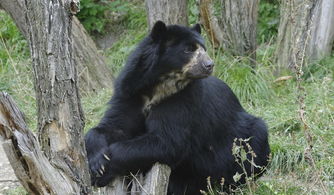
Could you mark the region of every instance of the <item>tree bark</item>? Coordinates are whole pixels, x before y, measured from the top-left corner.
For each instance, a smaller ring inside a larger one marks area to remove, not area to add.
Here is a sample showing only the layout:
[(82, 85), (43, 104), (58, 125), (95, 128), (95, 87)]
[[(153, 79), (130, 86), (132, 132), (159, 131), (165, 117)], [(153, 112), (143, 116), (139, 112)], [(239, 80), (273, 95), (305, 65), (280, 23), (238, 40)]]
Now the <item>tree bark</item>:
[(296, 64), (302, 65), (311, 60), (317, 60), (331, 53), (334, 37), (334, 2), (329, 0), (297, 0), (293, 1), (285, 0), (281, 2), (281, 16), (277, 42), (276, 56), (278, 64), (277, 73), (281, 72), (282, 69), (294, 69)]
[[(95, 91), (100, 88), (111, 88), (113, 79), (111, 71), (108, 68), (104, 58), (98, 51), (96, 47), (94, 42), (80, 23), (76, 17), (73, 17), (72, 28), (72, 38), (74, 50), (73, 57), (74, 63), (78, 66), (79, 78), (79, 82), (80, 92), (85, 93), (83, 94), (93, 91)], [(24, 15), (28, 11), (24, 0), (0, 0), (0, 5), (13, 19), (16, 25), (23, 35), (28, 41), (29, 37), (29, 33), (28, 32), (29, 26), (26, 22)], [(40, 20), (37, 17), (36, 20)]]
[(79, 88), (81, 93), (88, 93), (103, 88), (112, 88), (113, 78), (111, 70), (107, 66), (104, 56), (99, 53), (97, 48), (94, 42), (89, 35), (77, 18), (74, 15), (72, 25), (73, 56), (74, 64), (76, 64), (78, 68), (78, 76)]
[[(26, 190), (31, 194), (88, 194), (88, 188), (76, 184), (68, 177), (68, 173), (64, 172), (51, 162), (49, 160), (41, 149), (36, 138), (28, 128), (24, 120), (24, 115), (19, 109), (11, 97), (7, 93), (0, 92), (0, 136), (4, 150), (10, 162), (17, 177)], [(117, 178), (107, 188), (102, 188), (95, 194), (102, 195), (124, 195), (128, 194), (135, 195), (162, 195), (167, 194), (168, 181), (171, 170), (168, 166), (156, 163), (146, 175), (145, 182), (142, 175), (137, 176), (133, 176), (132, 187), (129, 191), (126, 181), (122, 178)], [(85, 188), (85, 192), (81, 190)]]
[(252, 62), (255, 63), (256, 59), (256, 46), (257, 48), (256, 39), (256, 31), (258, 12), (259, 0), (222, 0), (222, 15), (223, 45), (222, 45), (225, 50), (230, 51), (233, 55), (238, 56), (249, 56)]
[(334, 38), (334, 0), (318, 0), (315, 5), (313, 20), (311, 28), (311, 36), (308, 51), (311, 60), (318, 60), (322, 58), (330, 55), (332, 50)]
[(297, 0), (293, 1), (287, 0), (283, 0), (281, 3), (281, 14), (280, 23), (278, 31), (277, 45), (276, 54), (278, 66), (277, 69), (276, 74), (279, 74), (282, 70), (287, 68), (292, 69), (294, 68), (296, 64), (304, 63), (305, 61), (307, 46), (310, 39), (311, 25), (312, 16), (314, 12), (314, 4), (316, 0)]
[(72, 27), (72, 17), (69, 12), (76, 1), (70, 0), (64, 1), (60, 0), (51, 2), (47, 0), (41, 0), (37, 1), (25, 1), (26, 11), (25, 16), (28, 27), (29, 43), (35, 82), (34, 83), (37, 101), (38, 117), (38, 135), (42, 150), (48, 158), (51, 163), (61, 170), (76, 184), (80, 186), (82, 192), (87, 191), (86, 187), (90, 184), (88, 168), (86, 161), (83, 136), (84, 118), (80, 102), (77, 84), (77, 70), (74, 62), (71, 33)]
[(150, 194), (151, 195), (160, 195), (167, 194), (168, 184), (169, 180), (169, 176), (171, 172), (171, 169), (166, 165), (162, 165), (157, 163), (157, 164), (154, 165), (148, 175), (149, 176), (146, 176), (144, 184), (144, 189), (141, 194), (142, 195)]
[[(77, 71), (74, 63), (71, 33), (72, 33), (72, 14), (69, 12), (77, 12), (77, 0), (58, 1), (38, 0), (34, 1), (24, 1), (24, 22), (28, 28), (26, 29), (30, 50), (34, 75), (34, 84), (36, 95), (38, 110), (38, 134), (42, 152), (35, 154), (42, 159), (48, 159), (48, 161), (41, 161), (42, 164), (37, 164), (39, 160), (31, 161), (36, 167), (41, 166), (41, 170), (48, 164), (52, 165), (47, 169), (53, 169), (54, 174), (65, 179), (49, 181), (43, 177), (29, 181), (28, 186), (32, 192), (35, 188), (34, 194), (84, 194), (89, 192), (90, 181), (88, 168), (85, 153), (83, 135), (84, 119), (79, 97), (77, 83)], [(28, 145), (30, 150), (40, 150), (37, 144)], [(29, 135), (27, 141), (31, 141), (35, 138)], [(39, 184), (50, 191), (45, 191), (42, 187), (36, 188)], [(39, 178), (39, 174), (44, 176), (42, 171), (35, 176)], [(24, 182), (27, 178), (20, 178)], [(63, 193), (58, 193), (61, 188)], [(66, 185), (66, 188), (60, 187)]]
[(187, 1), (185, 0), (146, 0), (146, 2), (147, 20), (149, 29), (151, 29), (156, 21), (160, 20), (166, 23), (167, 24), (175, 24), (188, 25), (187, 6)]
[(223, 43), (224, 39), (223, 38), (223, 32), (218, 19), (214, 14), (214, 8), (212, 0), (199, 0), (198, 3), (199, 11), (201, 23), (203, 25), (206, 32), (213, 47), (216, 48), (220, 47)]
[[(36, 138), (26, 127), (23, 115), (18, 109), (8, 95), (0, 93), (0, 135), (5, 141), (4, 148), (18, 178), (25, 188), (32, 194), (87, 194), (91, 192), (89, 174), (83, 137), (84, 118), (80, 102), (77, 83), (77, 70), (75, 65), (72, 36), (72, 14), (77, 13), (77, 0), (56, 0), (52, 1), (44, 0), (26, 1), (22, 4), (25, 8), (24, 17), (27, 28), (26, 34), (28, 38), (34, 75), (34, 85), (36, 93), (38, 116), (38, 142)], [(148, 176), (154, 185), (149, 185), (148, 191), (155, 192), (157, 187), (160, 193), (164, 191), (158, 188), (162, 185), (165, 193), (169, 174), (169, 168), (158, 164)]]
[[(98, 195), (124, 195), (128, 194), (135, 195), (166, 195), (167, 193), (169, 178), (171, 170), (167, 165), (163, 165), (156, 162), (151, 169), (144, 178), (142, 174), (133, 175), (126, 177), (121, 177), (117, 178), (107, 187), (100, 189)], [(133, 178), (129, 183), (131, 183), (131, 189), (128, 189), (128, 184), (129, 178)]]
[[(82, 183), (82, 179), (78, 180), (74, 180), (70, 177), (70, 173), (65, 171), (49, 160), (41, 150), (36, 138), (28, 128), (24, 120), (24, 115), (18, 108), (12, 99), (8, 94), (0, 92), (0, 137), (3, 140), (2, 145), (17, 177), (26, 190), (31, 194), (65, 194), (63, 195), (72, 194), (87, 194), (89, 189), (87, 184)], [(76, 162), (67, 161), (68, 166), (75, 167)], [(77, 173), (71, 171), (72, 175), (76, 175)], [(80, 173), (84, 173), (83, 169)]]

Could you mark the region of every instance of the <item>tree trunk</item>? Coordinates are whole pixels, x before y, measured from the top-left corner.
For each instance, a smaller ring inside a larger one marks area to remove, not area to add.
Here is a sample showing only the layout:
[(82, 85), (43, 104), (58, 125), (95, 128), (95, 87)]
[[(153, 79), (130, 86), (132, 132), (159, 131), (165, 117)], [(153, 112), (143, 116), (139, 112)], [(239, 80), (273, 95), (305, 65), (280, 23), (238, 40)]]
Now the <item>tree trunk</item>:
[(87, 187), (90, 183), (88, 168), (86, 161), (83, 136), (84, 118), (80, 102), (77, 84), (77, 70), (73, 59), (72, 37), (72, 17), (70, 12), (77, 1), (72, 0), (60, 1), (37, 0), (35, 1), (25, 1), (26, 10), (25, 14), (26, 22), (28, 26), (29, 43), (35, 82), (34, 83), (37, 101), (38, 119), (38, 132), (39, 142), (43, 151), (51, 163), (72, 181), (71, 186), (78, 186), (76, 193), (83, 192), (87, 192)]
[(277, 61), (278, 65), (276, 74), (278, 74), (284, 69), (288, 68), (293, 69), (295, 66), (295, 64), (300, 64), (305, 62), (306, 51), (308, 46), (307, 46), (310, 39), (311, 25), (312, 16), (314, 12), (315, 5), (313, 4), (318, 0), (297, 0), (293, 1), (287, 0), (283, 0), (281, 3), (281, 14), (280, 23), (278, 31), (277, 46), (276, 53)]
[(146, 5), (147, 17), (148, 25), (149, 29), (151, 29), (156, 21), (160, 20), (166, 23), (167, 24), (175, 24), (188, 25), (187, 6), (187, 1), (185, 0), (146, 0)]
[[(93, 91), (95, 91), (100, 88), (111, 88), (113, 79), (111, 71), (107, 67), (104, 57), (98, 52), (94, 42), (87, 33), (76, 17), (73, 17), (72, 28), (71, 34), (72, 33), (73, 48), (74, 53), (72, 54), (74, 62), (78, 67), (79, 79), (79, 85), (81, 93), (87, 93)], [(24, 36), (28, 41), (29, 37), (28, 29), (30, 28), (24, 16), (26, 11), (28, 11), (24, 0), (0, 0), (0, 5), (13, 19), (19, 29)], [(38, 20), (40, 18), (35, 18)]]
[[(77, 86), (77, 71), (73, 57), (75, 45), (72, 48), (72, 16), (78, 9), (76, 0), (36, 0), (34, 1), (26, 1), (22, 4), (24, 8), (24, 22), (28, 28), (26, 30), (31, 54), (38, 111), (38, 142), (35, 136), (27, 129), (23, 115), (16, 106), (11, 98), (6, 94), (0, 92), (0, 135), (4, 141), (3, 146), (17, 177), (28, 192), (32, 194), (87, 194), (91, 192), (89, 174), (84, 146), (83, 133), (84, 119)], [(152, 171), (147, 174), (149, 185), (142, 184), (138, 186), (148, 186), (149, 189), (139, 187), (132, 189), (144, 189), (154, 195), (156, 191), (166, 193), (168, 179), (170, 171), (168, 167), (161, 165), (155, 165)]]
[(76, 64), (78, 68), (79, 88), (81, 93), (88, 93), (95, 90), (102, 88), (112, 88), (113, 77), (111, 72), (107, 65), (104, 57), (98, 51), (96, 46), (94, 42), (89, 35), (77, 18), (74, 15), (72, 25), (73, 56), (74, 64)]
[(256, 58), (256, 46), (257, 48), (256, 40), (257, 20), (258, 12), (259, 0), (222, 0), (222, 19), (223, 27), (222, 25), (223, 35), (223, 45), (222, 45), (225, 50), (230, 51), (233, 55), (238, 56), (249, 56), (254, 65), (255, 64)]
[(334, 37), (334, 2), (329, 0), (297, 0), (293, 1), (285, 0), (281, 2), (281, 16), (278, 34), (276, 54), (278, 64), (277, 73), (280, 73), (282, 69), (294, 69), (296, 64), (303, 66), (309, 60), (317, 60), (331, 53)]
[(322, 58), (331, 54), (334, 38), (334, 0), (320, 0), (316, 2), (315, 7), (314, 16), (311, 29), (311, 36), (308, 51), (311, 60), (318, 60)]
[(222, 45), (224, 40), (222, 34), (223, 36), (223, 32), (221, 27), (219, 24), (218, 18), (214, 15), (214, 8), (212, 0), (199, 0), (198, 3), (199, 11), (201, 23), (204, 27), (204, 28), (207, 33), (209, 40), (214, 48), (218, 48)]

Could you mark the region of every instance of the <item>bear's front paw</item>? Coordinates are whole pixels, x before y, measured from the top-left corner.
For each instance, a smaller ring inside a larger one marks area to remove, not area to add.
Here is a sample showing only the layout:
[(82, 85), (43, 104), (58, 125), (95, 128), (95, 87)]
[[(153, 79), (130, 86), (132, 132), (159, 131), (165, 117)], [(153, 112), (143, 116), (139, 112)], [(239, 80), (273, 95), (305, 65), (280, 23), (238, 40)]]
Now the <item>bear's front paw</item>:
[(104, 149), (92, 159), (89, 159), (89, 165), (91, 177), (92, 186), (93, 185), (100, 187), (106, 186), (112, 179), (113, 177), (111, 166), (111, 155), (108, 151), (107, 149)]

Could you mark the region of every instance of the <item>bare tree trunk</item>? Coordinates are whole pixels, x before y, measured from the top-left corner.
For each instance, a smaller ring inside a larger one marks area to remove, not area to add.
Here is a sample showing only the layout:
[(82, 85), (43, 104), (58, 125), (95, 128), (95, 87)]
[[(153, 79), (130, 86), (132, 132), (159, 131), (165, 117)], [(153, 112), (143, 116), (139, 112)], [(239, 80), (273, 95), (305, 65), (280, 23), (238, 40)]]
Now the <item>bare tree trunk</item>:
[[(107, 66), (104, 57), (100, 54), (98, 52), (94, 42), (87, 33), (76, 17), (73, 17), (72, 28), (72, 38), (74, 50), (73, 57), (74, 62), (78, 67), (79, 79), (79, 83), (80, 91), (84, 93), (95, 91), (100, 88), (111, 88), (113, 79), (111, 71)], [(28, 11), (24, 0), (0, 0), (0, 5), (6, 12), (10, 14), (17, 26), (26, 39), (29, 39), (28, 29), (29, 27), (24, 16), (26, 11)], [(36, 20), (40, 20), (37, 17)]]
[[(293, 1), (287, 0), (283, 0), (281, 3), (281, 14), (280, 23), (278, 31), (277, 46), (276, 53), (278, 65), (277, 70), (277, 75), (284, 69), (288, 68), (293, 69), (296, 64), (300, 64), (301, 60), (300, 53), (306, 51), (308, 43), (311, 37), (310, 34), (312, 20), (312, 16), (314, 12), (315, 4), (316, 0), (297, 0)], [(295, 51), (300, 51), (298, 53)]]
[(204, 27), (206, 32), (213, 47), (216, 48), (220, 47), (223, 43), (224, 39), (223, 38), (223, 31), (220, 25), (219, 24), (218, 18), (214, 15), (214, 8), (212, 0), (199, 0), (198, 3), (199, 11), (201, 23)]
[(146, 5), (147, 17), (148, 25), (149, 29), (151, 29), (156, 21), (160, 20), (166, 23), (167, 24), (177, 24), (186, 25), (188, 24), (187, 7), (187, 1), (185, 0), (146, 0)]
[(29, 27), (28, 29), (30, 50), (35, 81), (35, 88), (38, 111), (38, 135), (41, 146), (51, 163), (61, 170), (76, 183), (85, 188), (90, 183), (87, 163), (86, 162), (83, 136), (84, 118), (80, 102), (77, 84), (77, 72), (73, 58), (72, 37), (71, 39), (72, 18), (69, 11), (75, 2), (73, 0), (63, 1), (56, 1), (41, 0), (37, 1), (26, 1), (26, 23)]
[[(77, 71), (73, 57), (72, 36), (72, 14), (76, 13), (78, 1), (74, 0), (36, 0), (34, 1), (24, 1), (25, 10), (24, 17), (27, 28), (26, 34), (28, 38), (34, 73), (34, 80), (38, 111), (38, 142), (35, 136), (27, 129), (23, 115), (16, 106), (11, 98), (6, 94), (0, 92), (0, 133), (5, 151), (15, 171), (16, 175), (26, 190), (32, 194), (87, 194), (91, 192), (89, 174), (84, 146), (83, 135), (84, 118), (80, 102), (77, 84)], [(138, 188), (149, 192), (165, 194), (167, 189), (168, 179), (170, 171), (169, 167), (161, 165), (155, 165), (147, 175), (148, 185), (142, 184), (138, 186), (149, 186), (146, 188)]]
[(222, 28), (223, 32), (223, 48), (227, 50), (227, 51), (231, 51), (233, 55), (240, 56), (249, 56), (254, 64), (256, 60), (256, 46), (257, 48), (256, 39), (256, 29), (257, 24), (258, 10), (259, 0), (222, 0), (222, 20), (223, 24)]
[(312, 25), (311, 30), (311, 37), (308, 49), (308, 52), (311, 60), (318, 60), (322, 58), (331, 54), (334, 38), (334, 0), (319, 0), (315, 5), (314, 16)]
[(104, 57), (98, 51), (96, 46), (94, 42), (89, 35), (77, 18), (74, 15), (72, 25), (73, 56), (74, 64), (76, 64), (78, 68), (79, 88), (81, 93), (88, 93), (95, 90), (102, 88), (112, 88), (113, 77), (111, 72), (107, 65)]
[[(281, 16), (278, 34), (276, 54), (278, 64), (277, 73), (286, 68), (294, 69), (295, 64), (305, 65), (305, 62), (312, 60), (317, 60), (325, 56), (330, 54), (332, 48), (334, 37), (334, 2), (327, 0), (297, 0), (293, 1), (285, 0), (281, 2)], [(301, 51), (303, 54), (303, 59), (301, 56)]]

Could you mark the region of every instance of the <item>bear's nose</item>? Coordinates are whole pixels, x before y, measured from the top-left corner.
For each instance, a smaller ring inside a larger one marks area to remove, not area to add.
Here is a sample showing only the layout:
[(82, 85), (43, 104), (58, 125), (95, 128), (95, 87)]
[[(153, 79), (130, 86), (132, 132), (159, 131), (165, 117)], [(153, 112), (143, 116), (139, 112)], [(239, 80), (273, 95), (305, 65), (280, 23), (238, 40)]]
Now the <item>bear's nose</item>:
[(214, 65), (214, 62), (211, 60), (208, 61), (203, 64), (205, 69), (208, 70), (212, 70)]

